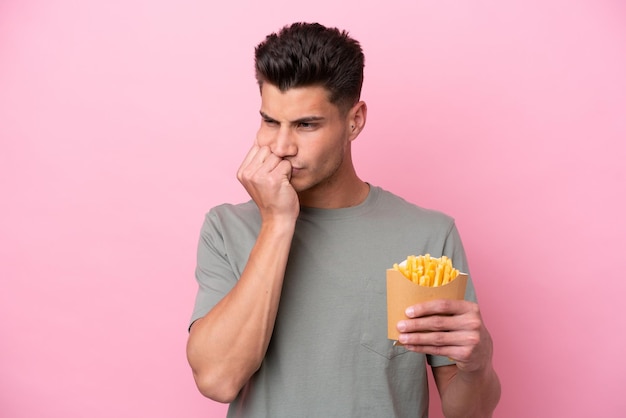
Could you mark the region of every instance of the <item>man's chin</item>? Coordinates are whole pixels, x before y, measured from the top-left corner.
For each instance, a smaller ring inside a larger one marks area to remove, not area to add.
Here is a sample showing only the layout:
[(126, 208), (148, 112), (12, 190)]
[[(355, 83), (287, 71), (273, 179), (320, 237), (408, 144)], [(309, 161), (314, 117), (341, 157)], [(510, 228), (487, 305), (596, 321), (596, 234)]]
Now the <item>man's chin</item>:
[(301, 193), (306, 191), (310, 189), (310, 185), (304, 182), (300, 179), (292, 178), (290, 181), (290, 183), (297, 193)]
[(301, 193), (307, 190), (307, 187), (304, 187), (292, 181), (290, 182), (292, 186), (296, 192), (297, 193)]

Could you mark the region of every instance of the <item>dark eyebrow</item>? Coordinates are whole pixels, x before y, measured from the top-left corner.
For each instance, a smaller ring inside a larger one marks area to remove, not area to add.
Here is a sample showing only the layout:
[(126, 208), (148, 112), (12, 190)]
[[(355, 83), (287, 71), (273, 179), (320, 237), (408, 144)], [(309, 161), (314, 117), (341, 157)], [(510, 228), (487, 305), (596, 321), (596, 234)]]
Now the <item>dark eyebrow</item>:
[(325, 119), (323, 118), (325, 117), (317, 116), (309, 116), (307, 117), (301, 118), (296, 120), (291, 123), (293, 124), (308, 123), (317, 122)]
[(278, 122), (263, 112), (261, 111), (259, 112), (261, 116), (265, 121), (276, 122)]
[[(308, 116), (289, 122), (293, 125), (297, 125), (303, 123), (308, 123), (317, 122), (325, 119), (324, 117), (320, 116)], [(260, 114), (262, 118), (266, 121), (271, 122), (279, 122), (274, 119), (268, 115), (261, 111), (260, 110)]]

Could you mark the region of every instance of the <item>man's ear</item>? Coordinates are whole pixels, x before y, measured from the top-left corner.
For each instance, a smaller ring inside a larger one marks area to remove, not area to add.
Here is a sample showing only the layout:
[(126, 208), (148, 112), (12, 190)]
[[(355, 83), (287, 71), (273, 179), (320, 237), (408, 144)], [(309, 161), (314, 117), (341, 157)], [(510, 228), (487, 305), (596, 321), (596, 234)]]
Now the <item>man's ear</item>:
[(352, 107), (349, 112), (349, 139), (354, 140), (363, 129), (365, 125), (367, 116), (367, 106), (364, 101), (360, 101)]

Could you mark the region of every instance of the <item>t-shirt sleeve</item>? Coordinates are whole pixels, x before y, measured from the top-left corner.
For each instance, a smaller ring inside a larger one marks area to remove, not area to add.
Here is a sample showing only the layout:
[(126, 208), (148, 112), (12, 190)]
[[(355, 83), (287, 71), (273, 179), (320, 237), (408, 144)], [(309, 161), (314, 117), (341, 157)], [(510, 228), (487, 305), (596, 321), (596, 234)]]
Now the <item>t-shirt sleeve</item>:
[[(474, 286), (471, 277), (465, 251), (458, 230), (453, 222), (449, 231), (444, 245), (443, 254), (450, 258), (454, 267), (458, 269), (460, 272), (468, 274), (468, 280), (465, 295), (465, 300), (477, 302)], [(446, 357), (427, 355), (428, 364), (434, 367), (455, 364), (455, 362)]]
[(189, 327), (198, 319), (207, 314), (234, 286), (238, 279), (228, 258), (225, 248), (221, 225), (218, 214), (213, 210), (206, 215), (200, 233), (197, 251), (197, 261), (195, 275), (198, 287), (195, 303)]

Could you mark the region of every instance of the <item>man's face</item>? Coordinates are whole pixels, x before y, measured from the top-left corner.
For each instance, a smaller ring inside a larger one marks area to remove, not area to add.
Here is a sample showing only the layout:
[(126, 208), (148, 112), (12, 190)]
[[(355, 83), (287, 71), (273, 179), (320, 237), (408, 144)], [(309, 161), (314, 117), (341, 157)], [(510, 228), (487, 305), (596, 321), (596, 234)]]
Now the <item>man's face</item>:
[(262, 119), (257, 135), (258, 146), (268, 146), (274, 154), (289, 161), (292, 165), (291, 184), (300, 195), (302, 204), (302, 197), (318, 192), (339, 191), (347, 172), (352, 169), (349, 147), (350, 142), (349, 123), (350, 112), (345, 115), (333, 104), (329, 102), (327, 90), (319, 86), (295, 88), (282, 92), (272, 84), (264, 83), (261, 92), (262, 102), (260, 111)]

